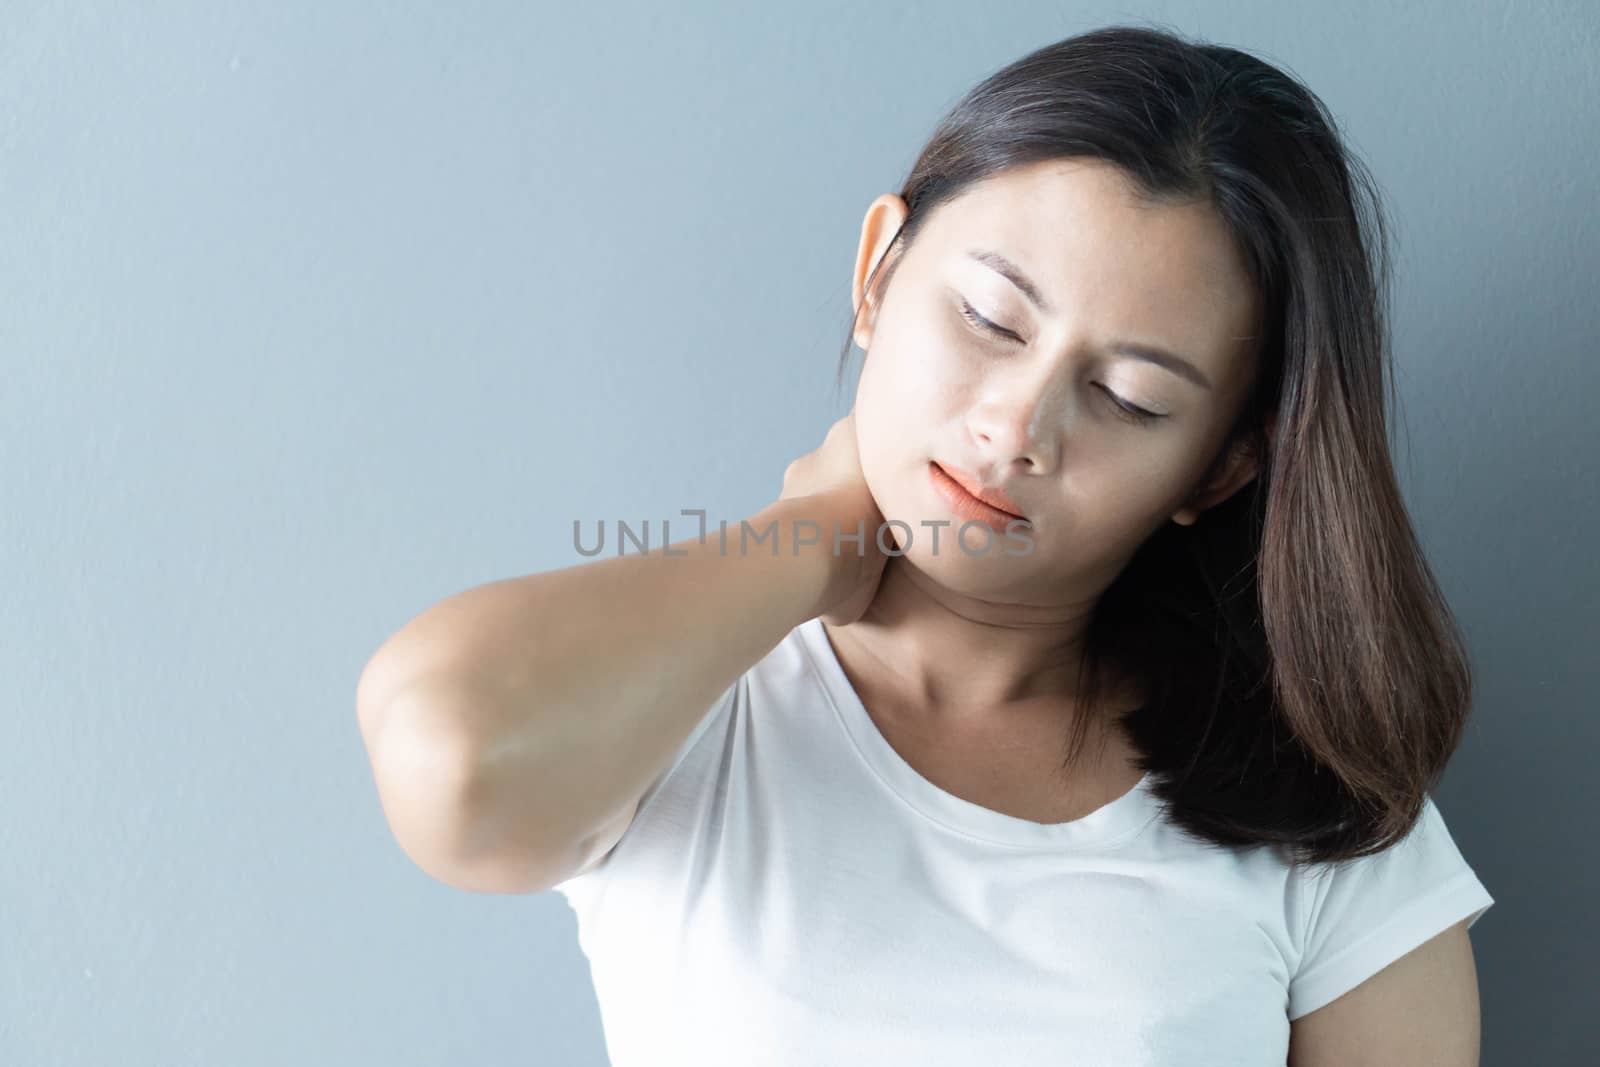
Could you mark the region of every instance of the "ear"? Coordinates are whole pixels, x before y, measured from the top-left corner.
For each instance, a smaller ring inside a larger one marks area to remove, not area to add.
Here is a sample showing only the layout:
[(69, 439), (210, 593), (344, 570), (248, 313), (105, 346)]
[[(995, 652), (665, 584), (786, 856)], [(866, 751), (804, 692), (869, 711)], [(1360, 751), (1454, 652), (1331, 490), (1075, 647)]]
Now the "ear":
[(1194, 524), (1202, 513), (1226, 500), (1257, 476), (1266, 458), (1263, 448), (1270, 450), (1276, 440), (1277, 412), (1273, 411), (1266, 419), (1265, 442), (1258, 442), (1252, 434), (1236, 442), (1213, 467), (1209, 475), (1172, 516), (1172, 520), (1180, 525), (1189, 526)]
[[(863, 220), (852, 284), (853, 311), (857, 313), (857, 324), (852, 336), (856, 344), (864, 350), (869, 348), (882, 295), (880, 281), (882, 274), (879, 264), (908, 214), (908, 207), (902, 198), (892, 193), (884, 193), (870, 204)], [(875, 269), (879, 273), (873, 277), (872, 291), (866, 291), (867, 278)], [(863, 301), (867, 306), (863, 313)]]

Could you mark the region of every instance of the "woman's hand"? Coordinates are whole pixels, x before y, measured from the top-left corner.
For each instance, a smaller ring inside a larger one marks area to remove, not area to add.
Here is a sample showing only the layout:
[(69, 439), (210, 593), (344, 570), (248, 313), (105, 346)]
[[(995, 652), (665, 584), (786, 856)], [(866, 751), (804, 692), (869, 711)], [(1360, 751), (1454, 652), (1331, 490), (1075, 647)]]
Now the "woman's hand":
[[(873, 600), (888, 556), (879, 548), (878, 537), (884, 518), (867, 486), (860, 464), (853, 410), (830, 427), (821, 446), (791, 462), (785, 470), (780, 500), (804, 501), (797, 506), (804, 517), (818, 523), (820, 542), (834, 565), (822, 617), (829, 625), (842, 626), (859, 619)], [(854, 535), (860, 528), (861, 542), (841, 540), (836, 554), (833, 550), (835, 528), (842, 537)]]

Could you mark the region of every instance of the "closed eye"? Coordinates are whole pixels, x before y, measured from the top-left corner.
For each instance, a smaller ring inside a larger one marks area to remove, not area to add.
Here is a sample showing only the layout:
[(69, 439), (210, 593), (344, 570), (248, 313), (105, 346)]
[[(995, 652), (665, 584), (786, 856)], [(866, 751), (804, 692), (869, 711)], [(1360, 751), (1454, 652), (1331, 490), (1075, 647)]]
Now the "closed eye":
[[(1152, 412), (1126, 402), (1105, 386), (1095, 383), (1106, 395), (1119, 415), (1129, 421), (1144, 424), (1167, 417), (1163, 414)], [(960, 314), (975, 327), (986, 332), (1022, 343), (1022, 339), (1011, 331), (999, 326), (976, 311), (966, 300), (962, 299), (960, 303)]]
[(1021, 342), (1021, 338), (1013, 332), (997, 325), (980, 314), (963, 298), (960, 303), (962, 316), (976, 327), (991, 333)]
[(1109, 389), (1098, 383), (1095, 383), (1110, 399), (1114, 407), (1123, 415), (1133, 421), (1141, 423), (1148, 423), (1168, 416), (1162, 414), (1158, 414), (1125, 402)]

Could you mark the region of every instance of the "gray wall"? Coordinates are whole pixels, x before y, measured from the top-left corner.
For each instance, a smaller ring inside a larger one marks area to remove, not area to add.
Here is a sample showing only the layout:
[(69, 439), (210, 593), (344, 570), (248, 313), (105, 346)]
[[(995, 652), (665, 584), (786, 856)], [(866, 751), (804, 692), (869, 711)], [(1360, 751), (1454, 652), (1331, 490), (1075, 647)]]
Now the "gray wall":
[(775, 17), (769, 5), (425, 5), (41, 3), (0, 4), (0, 559), (6, 576), (0, 654), (8, 695), (0, 757), (0, 1061), (10, 1064), (602, 1064), (600, 1023), (570, 911), (556, 894), (501, 898), (449, 890), (413, 868), (386, 830), (357, 730), (352, 693), (361, 666), (385, 636), (436, 599), (488, 580), (573, 564), (572, 518), (659, 518), (696, 505), (736, 519), (774, 499), (787, 461), (813, 447), (847, 404), (831, 390), (862, 211), (895, 184), (940, 113), (980, 77), (1042, 43), (1121, 18), (1158, 20), (1284, 63), (1327, 99), (1387, 189), (1401, 241), (1395, 323), (1406, 421), (1398, 433), (1400, 473), (1433, 562), (1469, 634), (1480, 686), (1473, 728), (1436, 798), (1497, 905), (1474, 931), (1484, 1008), (1485, 1063), (1575, 1063), (1597, 1055), (1594, 1021), (1597, 862), (1594, 675), (1579, 668), (1596, 643), (1597, 394), (1596, 9), (1591, 3), (1288, 3), (807, 5)]

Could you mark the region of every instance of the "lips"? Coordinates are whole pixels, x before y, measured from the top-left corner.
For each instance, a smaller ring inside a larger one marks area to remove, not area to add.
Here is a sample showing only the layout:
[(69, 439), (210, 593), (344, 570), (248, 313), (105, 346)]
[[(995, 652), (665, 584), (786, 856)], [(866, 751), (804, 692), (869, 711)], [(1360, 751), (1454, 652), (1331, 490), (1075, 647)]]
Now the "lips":
[(978, 478), (970, 473), (956, 468), (949, 467), (934, 461), (933, 466), (952, 480), (971, 496), (997, 510), (1017, 519), (1027, 519), (1020, 507), (1000, 489), (984, 487)]

